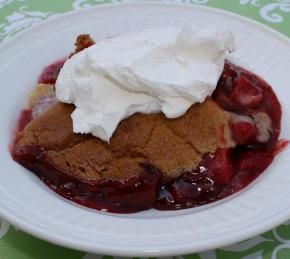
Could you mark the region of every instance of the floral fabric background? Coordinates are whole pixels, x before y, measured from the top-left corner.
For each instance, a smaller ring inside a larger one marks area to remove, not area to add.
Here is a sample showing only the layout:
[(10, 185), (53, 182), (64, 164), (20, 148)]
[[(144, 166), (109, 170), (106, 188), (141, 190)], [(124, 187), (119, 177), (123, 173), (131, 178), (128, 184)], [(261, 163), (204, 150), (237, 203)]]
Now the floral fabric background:
[[(0, 0), (0, 42), (4, 42), (15, 34), (54, 15), (72, 10), (76, 10), (89, 7), (94, 5), (113, 2), (131, 2), (127, 0), (52, 0)], [(172, 258), (176, 259), (226, 259), (230, 258), (253, 259), (290, 259), (290, 220), (276, 228), (261, 235), (234, 245), (214, 250), (188, 255), (183, 255)], [(0, 219), (0, 259), (49, 259), (53, 258), (72, 259), (113, 259), (113, 257), (102, 255), (95, 255), (63, 248), (37, 239), (17, 229)], [(161, 0), (161, 2), (173, 2), (197, 4), (210, 6), (234, 12), (249, 17), (265, 24), (277, 30), (290, 37), (290, 0)]]

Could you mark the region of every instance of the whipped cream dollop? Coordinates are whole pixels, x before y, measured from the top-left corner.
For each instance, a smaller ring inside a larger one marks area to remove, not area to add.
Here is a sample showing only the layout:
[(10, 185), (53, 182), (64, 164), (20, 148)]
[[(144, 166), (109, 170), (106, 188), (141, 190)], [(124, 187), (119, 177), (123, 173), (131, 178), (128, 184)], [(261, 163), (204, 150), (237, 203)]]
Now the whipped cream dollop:
[(58, 77), (56, 84), (56, 97), (62, 102), (74, 104), (76, 108), (71, 116), (73, 121), (73, 131), (77, 133), (90, 133), (105, 141), (109, 141), (120, 121), (137, 112), (147, 114), (161, 112), (168, 118), (175, 118), (181, 116), (196, 102), (203, 102), (207, 96), (211, 95), (223, 70), (225, 58), (229, 52), (233, 51), (235, 46), (233, 36), (230, 32), (213, 28), (200, 29), (195, 28), (161, 27), (162, 28), (147, 29), (137, 33), (109, 38), (98, 42), (94, 45), (78, 53), (66, 61)]

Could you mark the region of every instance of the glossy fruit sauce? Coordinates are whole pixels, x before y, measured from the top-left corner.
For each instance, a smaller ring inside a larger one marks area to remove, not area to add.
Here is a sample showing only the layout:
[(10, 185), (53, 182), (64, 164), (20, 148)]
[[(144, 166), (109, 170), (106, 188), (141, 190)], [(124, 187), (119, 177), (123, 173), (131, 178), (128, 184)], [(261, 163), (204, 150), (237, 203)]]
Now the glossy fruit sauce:
[[(33, 172), (46, 184), (53, 190), (62, 196), (74, 202), (94, 209), (120, 213), (130, 213), (152, 208), (163, 210), (174, 210), (199, 206), (222, 199), (244, 188), (261, 174), (269, 165), (277, 153), (287, 145), (287, 141), (277, 141), (280, 132), (281, 106), (275, 94), (269, 85), (259, 77), (241, 68), (226, 62), (224, 70), (217, 87), (212, 97), (224, 110), (229, 111), (233, 119), (231, 125), (233, 139), (237, 144), (236, 148), (218, 150), (214, 153), (204, 155), (197, 169), (190, 172), (185, 172), (177, 178), (169, 182), (164, 183), (159, 170), (148, 164), (142, 164), (142, 170), (139, 175), (125, 181), (121, 180), (110, 179), (95, 181), (87, 181), (81, 180), (69, 173), (61, 170), (52, 164), (45, 149), (39, 146), (30, 146), (12, 150), (13, 159)], [(63, 62), (59, 62), (46, 68), (38, 81), (54, 84)], [(261, 129), (259, 128), (260, 122), (252, 123), (257, 114), (267, 114), (269, 119), (260, 120), (268, 127), (264, 134), (266, 140), (259, 136)], [(31, 117), (26, 109), (20, 116), (18, 130), (22, 130)]]

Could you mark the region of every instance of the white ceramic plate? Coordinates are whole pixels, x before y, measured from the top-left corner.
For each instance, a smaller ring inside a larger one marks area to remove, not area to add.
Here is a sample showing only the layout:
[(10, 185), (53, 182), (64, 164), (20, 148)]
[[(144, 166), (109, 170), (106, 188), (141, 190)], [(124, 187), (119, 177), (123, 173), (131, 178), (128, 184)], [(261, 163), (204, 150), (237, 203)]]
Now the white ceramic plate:
[(20, 110), (25, 107), (28, 93), (36, 84), (37, 78), (44, 66), (65, 56), (72, 50), (74, 41), (77, 35), (83, 33), (90, 33), (96, 40), (126, 32), (137, 31), (147, 27), (167, 25), (209, 24), (230, 29), (236, 36), (237, 50), (234, 56), (238, 57), (242, 63), (249, 64), (252, 70), (266, 79), (273, 87), (279, 97), (283, 107), (282, 138), (290, 138), (290, 103), (290, 41), (285, 37), (259, 24), (236, 15), (214, 9), (181, 4), (137, 3), (133, 4), (106, 5), (58, 16), (18, 35), (0, 47), (1, 112), (0, 121), (1, 128), (0, 141), (0, 215), (9, 222), (31, 234), (54, 243), (77, 249), (106, 254), (128, 256), (160, 256), (181, 254), (215, 248), (242, 240), (267, 230), (290, 218), (290, 148), (279, 155), (265, 173), (247, 189), (241, 193), (218, 203), (200, 208), (166, 212), (153, 210), (127, 215), (122, 215), (98, 212), (77, 206), (63, 199), (52, 192), (33, 175), (12, 160), (8, 150), (11, 133)]

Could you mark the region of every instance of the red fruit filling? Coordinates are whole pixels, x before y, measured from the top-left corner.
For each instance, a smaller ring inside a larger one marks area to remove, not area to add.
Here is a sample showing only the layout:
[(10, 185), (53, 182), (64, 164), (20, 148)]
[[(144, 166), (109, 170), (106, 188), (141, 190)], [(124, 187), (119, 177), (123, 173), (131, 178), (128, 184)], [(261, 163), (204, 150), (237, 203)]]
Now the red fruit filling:
[(53, 84), (55, 83), (59, 73), (64, 64), (65, 60), (61, 60), (44, 68), (43, 72), (42, 73), (39, 78), (38, 82), (41, 83), (49, 84)]
[(85, 206), (100, 210), (107, 210), (112, 212), (125, 213), (134, 212), (151, 208), (156, 200), (156, 190), (160, 180), (160, 174), (156, 171), (145, 166), (144, 167), (144, 171), (139, 172), (138, 177), (133, 177), (128, 180), (122, 181), (111, 179), (96, 181), (87, 181), (81, 180), (74, 176), (61, 171), (52, 164), (46, 152), (42, 147), (36, 146), (30, 146), (13, 150), (12, 156), (14, 160), (33, 172), (53, 190), (64, 197)]
[[(194, 171), (184, 172), (177, 178), (165, 182), (160, 171), (148, 164), (142, 165), (143, 169), (139, 175), (127, 180), (117, 180), (111, 179), (95, 181), (84, 181), (58, 169), (52, 164), (43, 148), (36, 146), (31, 146), (17, 149), (12, 151), (13, 159), (33, 172), (53, 190), (68, 199), (82, 205), (100, 210), (123, 213), (128, 213), (148, 209), (153, 207), (162, 210), (173, 210), (198, 206), (210, 203), (226, 197), (244, 188), (261, 174), (269, 165), (277, 153), (289, 143), (277, 140), (280, 132), (281, 107), (276, 95), (268, 84), (260, 78), (252, 73), (230, 63), (226, 62), (224, 70), (217, 87), (212, 97), (224, 110), (228, 111), (231, 118), (232, 137), (238, 146), (231, 149), (219, 149), (215, 153), (204, 155), (199, 165)], [(64, 62), (59, 62), (46, 68), (38, 81), (46, 83), (54, 83)], [(31, 114), (24, 112), (20, 115), (18, 131), (22, 129), (31, 118)]]
[(231, 92), (231, 98), (236, 105), (240, 105), (242, 107), (247, 107), (247, 108), (256, 106), (257, 105), (261, 102), (262, 98), (262, 94), (260, 89), (258, 88), (251, 82), (246, 78), (244, 77), (238, 77), (234, 82), (232, 91)]

